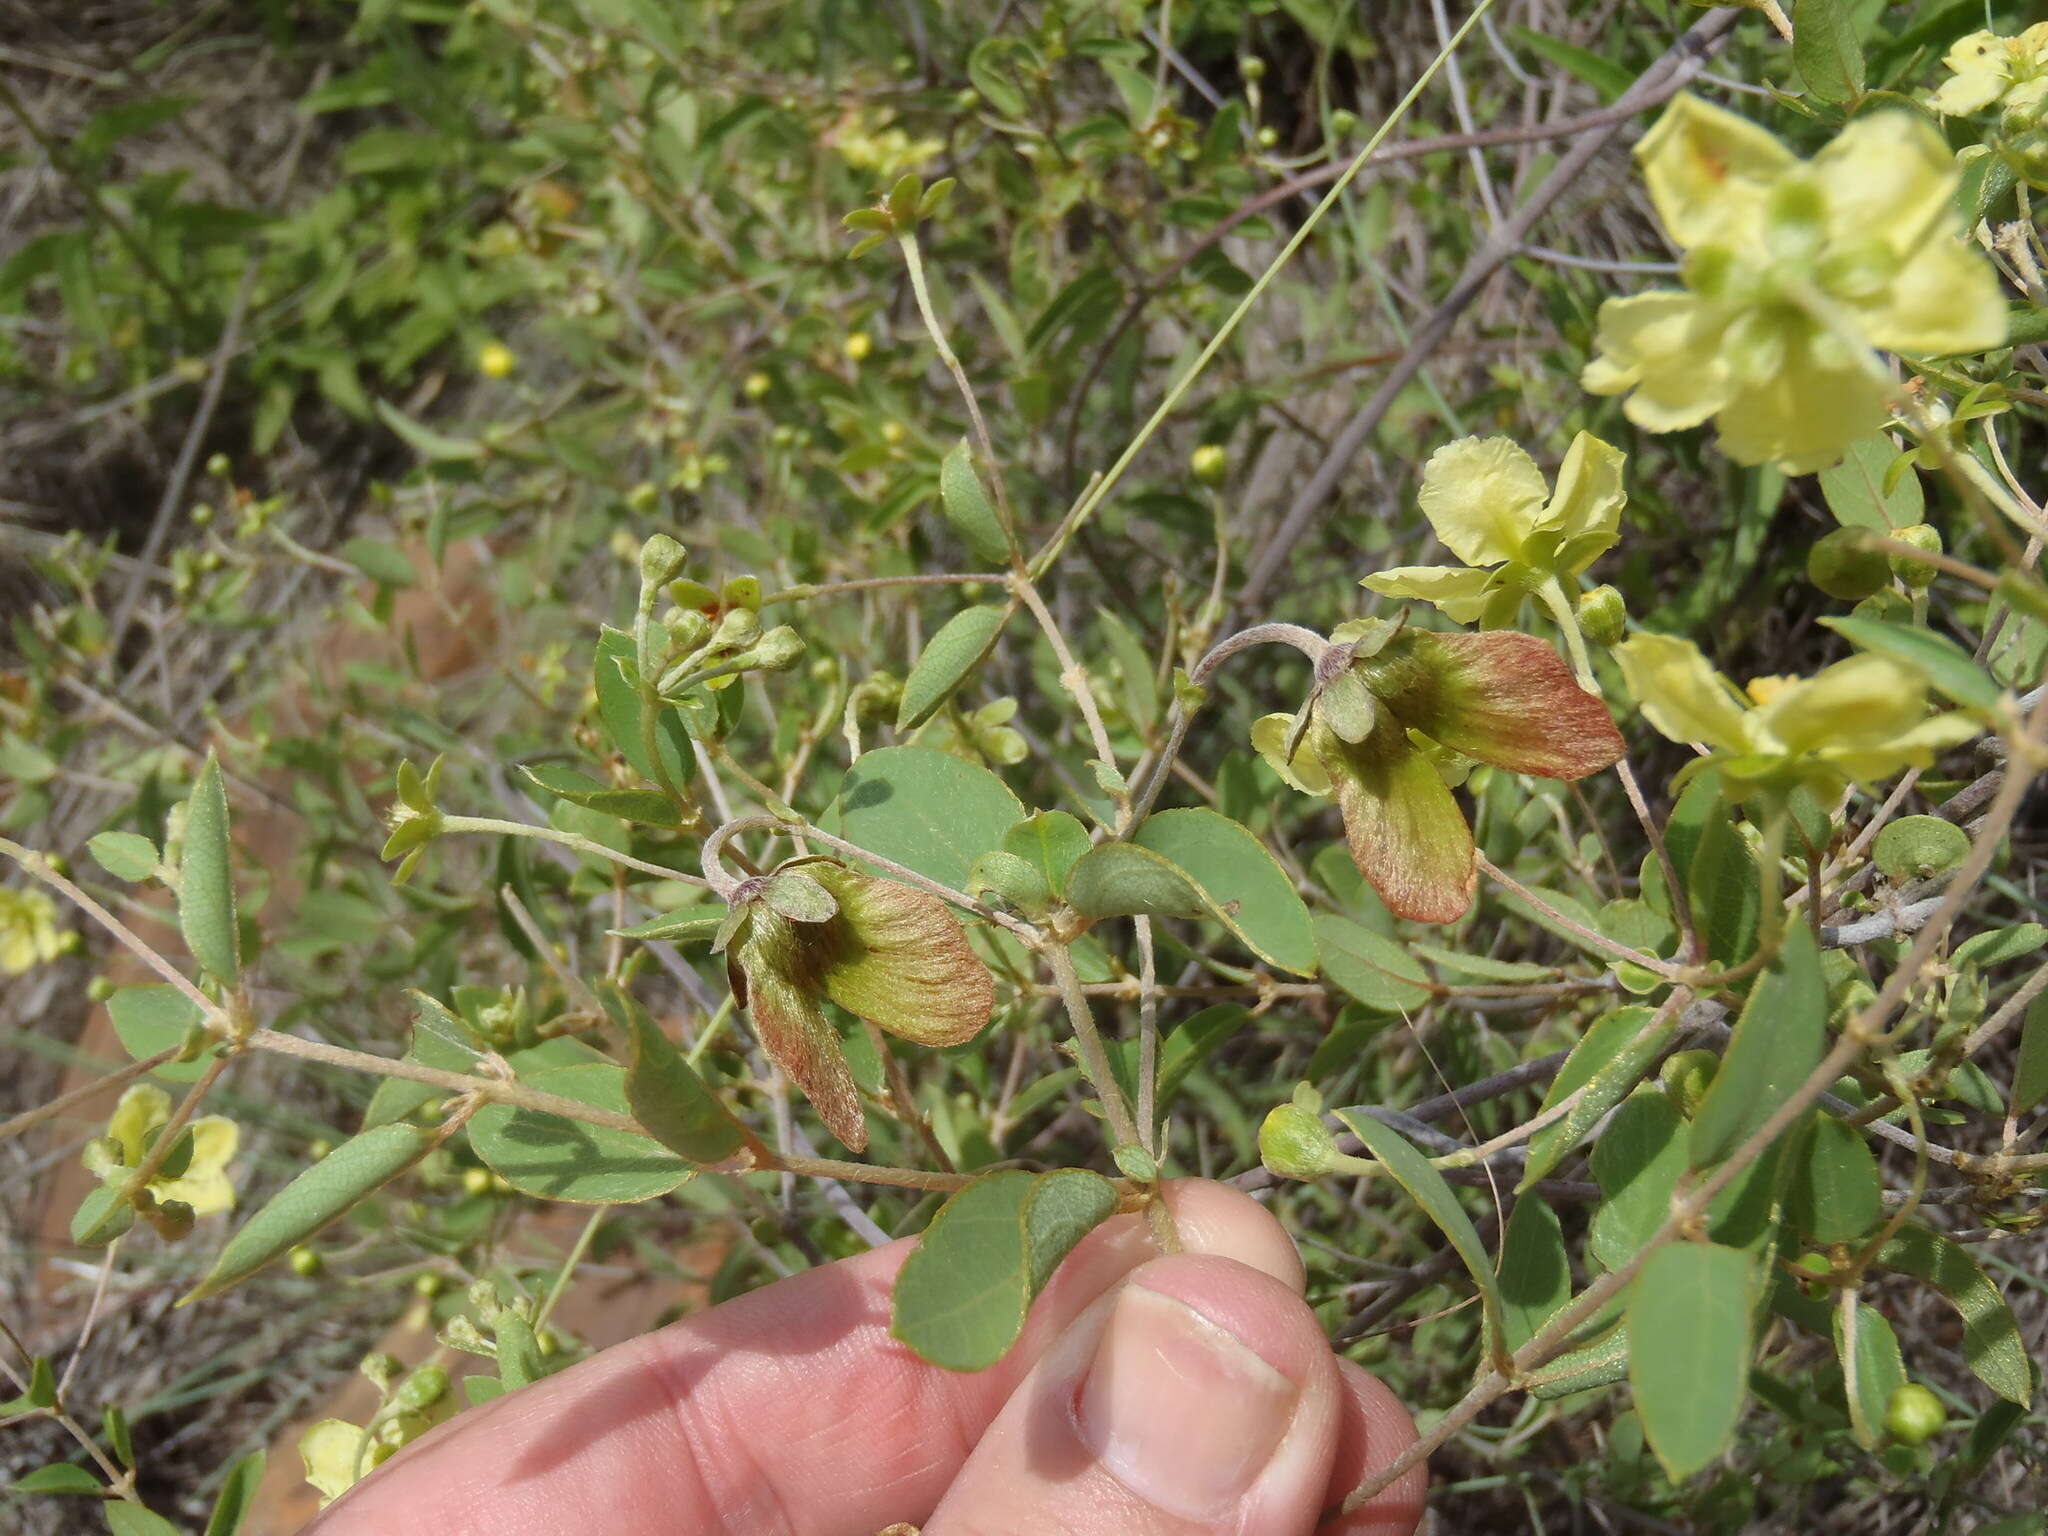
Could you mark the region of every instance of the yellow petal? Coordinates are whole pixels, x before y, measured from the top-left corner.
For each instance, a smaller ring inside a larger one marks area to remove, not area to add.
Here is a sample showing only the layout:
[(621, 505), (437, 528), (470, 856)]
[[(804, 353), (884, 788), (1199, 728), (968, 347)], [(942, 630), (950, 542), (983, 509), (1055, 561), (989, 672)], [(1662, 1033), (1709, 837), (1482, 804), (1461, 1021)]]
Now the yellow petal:
[(1432, 603), (1456, 622), (1469, 623), (1478, 618), (1483, 610), (1493, 579), (1488, 571), (1448, 566), (1422, 566), (1390, 569), (1364, 578), (1362, 585), (1383, 595)]
[(1799, 336), (1787, 348), (1784, 366), (1773, 376), (1743, 388), (1717, 416), (1721, 448), (1736, 462), (1747, 466), (1772, 461), (1787, 474), (1811, 473), (1838, 463), (1849, 444), (1881, 428), (1889, 417), (1886, 388), (1853, 360), (1832, 336)]
[(1981, 731), (1981, 725), (1959, 712), (1934, 716), (1916, 725), (1881, 746), (1865, 748), (1831, 747), (1817, 755), (1852, 779), (1867, 782), (1885, 778), (1908, 767), (1927, 768), (1939, 751), (1975, 738)]
[(1559, 469), (1555, 490), (1541, 518), (1542, 529), (1562, 534), (1562, 540), (1587, 539), (1581, 547), (1583, 559), (1575, 559), (1574, 572), (1584, 568), (1618, 537), (1620, 513), (1625, 501), (1623, 478), (1626, 454), (1588, 433), (1577, 433)]
[(391, 1447), (368, 1441), (366, 1429), (335, 1417), (317, 1423), (301, 1437), (298, 1446), (306, 1471), (306, 1480), (321, 1493), (323, 1505), (335, 1499), (391, 1453)]
[(122, 1148), (124, 1165), (131, 1168), (138, 1165), (142, 1157), (144, 1139), (149, 1131), (168, 1122), (172, 1109), (168, 1093), (153, 1084), (144, 1083), (131, 1086), (124, 1092), (108, 1122), (107, 1134), (115, 1139)]
[(1750, 750), (1751, 738), (1747, 713), (1729, 682), (1716, 671), (1691, 641), (1649, 632), (1637, 634), (1613, 650), (1629, 689), (1649, 722), (1666, 737), (1682, 743), (1700, 742), (1737, 755)]
[(1862, 319), (1874, 343), (1889, 349), (1916, 354), (1938, 355), (1984, 351), (2004, 345), (2008, 330), (2008, 309), (1991, 266), (1946, 227), (1909, 260), (1891, 284), (1879, 304), (1863, 308)]
[(1887, 657), (1861, 653), (1823, 669), (1814, 676), (1775, 691), (1769, 703), (1756, 711), (1752, 722), (1760, 740), (1776, 744), (1788, 753), (1824, 755), (1824, 749), (1862, 750), (1882, 748), (1918, 725), (1925, 710), (1926, 684), (1921, 676)]
[(1467, 437), (1439, 447), (1424, 468), (1419, 505), (1446, 547), (1468, 566), (1494, 565), (1513, 559), (1538, 520), (1549, 491), (1541, 472), (1527, 453), (1506, 436), (1483, 439)]
[(225, 1172), (238, 1147), (239, 1129), (233, 1121), (221, 1116), (204, 1116), (192, 1122), (193, 1150), (186, 1172), (177, 1179), (157, 1181), (152, 1187), (159, 1198), (183, 1200), (200, 1216), (233, 1208), (235, 1191)]
[(1797, 162), (1791, 152), (1769, 132), (1737, 115), (1686, 93), (1675, 98), (1636, 150), (1654, 206), (1675, 243), (1687, 249), (1714, 241), (1743, 241), (1760, 222), (1764, 196), (1772, 180)]
[(1652, 432), (1667, 432), (1699, 425), (1727, 402), (1731, 387), (1729, 370), (1719, 343), (1729, 315), (1723, 306), (1713, 305), (1688, 292), (1654, 291), (1630, 297), (1605, 301), (1599, 310), (1596, 342), (1599, 354), (1583, 370), (1580, 383), (1591, 393), (1609, 395), (1634, 390), (1624, 407), (1630, 420)]
[(1331, 793), (1331, 784), (1327, 773), (1305, 739), (1297, 748), (1291, 762), (1283, 760), (1281, 755), (1294, 725), (1294, 716), (1287, 714), (1268, 714), (1255, 722), (1251, 730), (1252, 744), (1270, 768), (1294, 789), (1305, 794), (1323, 796)]
[(1881, 111), (1851, 121), (1811, 162), (1817, 184), (1825, 188), (1830, 234), (1836, 239), (1878, 237), (1902, 258), (1917, 250), (1931, 234), (1961, 233), (1961, 221), (1952, 199), (1959, 175), (1953, 156), (1931, 123), (1905, 111)]

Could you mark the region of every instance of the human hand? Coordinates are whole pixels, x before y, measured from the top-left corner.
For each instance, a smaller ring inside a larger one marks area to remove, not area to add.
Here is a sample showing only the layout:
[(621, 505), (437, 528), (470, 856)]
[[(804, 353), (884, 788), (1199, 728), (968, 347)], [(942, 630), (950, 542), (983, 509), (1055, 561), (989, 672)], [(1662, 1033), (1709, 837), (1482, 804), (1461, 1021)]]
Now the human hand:
[(995, 1368), (959, 1375), (925, 1363), (888, 1334), (890, 1286), (914, 1239), (797, 1275), (621, 1346), (460, 1417), (406, 1449), (316, 1519), (303, 1536), (866, 1536), (903, 1521), (932, 1536), (1180, 1536), (1227, 1532), (1250, 1536), (1409, 1536), (1420, 1518), (1426, 1474), (1419, 1465), (1357, 1511), (1319, 1528), (1321, 1514), (1416, 1439), (1408, 1414), (1377, 1379), (1334, 1355), (1302, 1298), (1304, 1271), (1289, 1238), (1255, 1201), (1216, 1184), (1182, 1180), (1164, 1188), (1185, 1251), (1161, 1257), (1136, 1216), (1106, 1222), (1077, 1247), (1039, 1299), (1018, 1346)]

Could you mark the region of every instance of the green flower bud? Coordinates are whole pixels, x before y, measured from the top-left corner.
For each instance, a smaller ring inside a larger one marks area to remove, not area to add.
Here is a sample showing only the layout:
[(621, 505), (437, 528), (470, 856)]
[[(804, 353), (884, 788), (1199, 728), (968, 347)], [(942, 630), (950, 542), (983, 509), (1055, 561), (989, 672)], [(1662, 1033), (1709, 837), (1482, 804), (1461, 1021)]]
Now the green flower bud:
[(748, 375), (742, 384), (742, 392), (748, 400), (758, 400), (768, 394), (772, 387), (772, 380), (767, 373), (756, 371)]
[(387, 1390), (403, 1372), (402, 1364), (388, 1352), (372, 1351), (364, 1356), (358, 1366), (359, 1373), (382, 1391)]
[(1870, 547), (1868, 532), (1860, 528), (1844, 527), (1825, 535), (1811, 547), (1807, 561), (1807, 574), (1812, 583), (1827, 595), (1847, 601), (1856, 601), (1869, 597), (1887, 585), (1892, 572), (1884, 554)]
[(763, 670), (784, 671), (794, 668), (805, 654), (806, 642), (791, 626), (777, 626), (765, 634), (753, 649), (757, 666)]
[(1947, 1423), (1947, 1411), (1940, 1398), (1924, 1385), (1910, 1383), (1896, 1389), (1888, 1400), (1883, 1426), (1893, 1438), (1909, 1446), (1919, 1446), (1940, 1432)]
[(687, 557), (686, 548), (669, 535), (657, 533), (649, 537), (642, 546), (638, 555), (640, 572), (643, 583), (649, 586), (659, 586), (678, 575)]
[(449, 1392), (450, 1382), (446, 1370), (437, 1365), (428, 1364), (420, 1367), (401, 1385), (393, 1400), (400, 1409), (418, 1412), (426, 1410), (442, 1400)]
[(712, 642), (721, 649), (745, 649), (752, 646), (760, 636), (759, 616), (750, 608), (736, 608), (729, 611), (719, 620)]
[(711, 636), (713, 625), (706, 614), (691, 608), (675, 608), (664, 614), (661, 623), (673, 646), (680, 651), (694, 651), (702, 647)]
[(105, 1002), (116, 989), (110, 978), (100, 976), (92, 978), (88, 984), (88, 997), (95, 1002)]
[(494, 1354), (494, 1347), (486, 1340), (474, 1321), (467, 1316), (459, 1314), (450, 1318), (440, 1331), (437, 1338), (449, 1347), (467, 1353), (487, 1357)]
[(423, 1272), (414, 1278), (412, 1288), (415, 1294), (424, 1298), (431, 1299), (439, 1295), (445, 1288), (445, 1278), (437, 1272)]
[(1211, 485), (1219, 484), (1226, 477), (1229, 467), (1228, 450), (1221, 444), (1208, 443), (1198, 446), (1191, 454), (1189, 463), (1191, 472), (1200, 483)]
[(309, 1247), (299, 1246), (290, 1250), (288, 1262), (293, 1272), (303, 1277), (314, 1277), (321, 1273), (324, 1267), (324, 1262), (319, 1252)]
[(750, 1233), (754, 1240), (764, 1246), (770, 1246), (779, 1241), (782, 1235), (780, 1225), (772, 1218), (764, 1216), (755, 1219), (750, 1225)]
[(1264, 78), (1267, 67), (1264, 60), (1256, 56), (1248, 55), (1239, 59), (1239, 69), (1241, 78), (1248, 82), (1256, 82)]
[(1269, 125), (1259, 129), (1255, 139), (1261, 149), (1270, 149), (1276, 147), (1279, 142), (1279, 135), (1277, 129)]
[(321, 1161), (333, 1151), (333, 1144), (328, 1138), (317, 1138), (307, 1146), (307, 1155), (310, 1161)]
[(208, 458), (205, 468), (208, 475), (217, 479), (226, 479), (232, 474), (232, 462), (225, 453), (215, 453)]
[(628, 492), (625, 499), (628, 508), (636, 514), (645, 515), (652, 512), (659, 503), (660, 492), (658, 487), (651, 481), (642, 481), (633, 486)]
[(1580, 594), (1575, 605), (1581, 629), (1587, 639), (1600, 646), (1614, 646), (1626, 638), (1628, 617), (1624, 599), (1615, 587), (1604, 584)]
[(1660, 1072), (1660, 1079), (1675, 1108), (1688, 1120), (1696, 1113), (1714, 1079), (1720, 1059), (1711, 1051), (1696, 1049), (1677, 1052), (1665, 1061)]
[[(1890, 572), (1910, 588), (1918, 590), (1930, 586), (1937, 574), (1937, 567), (1894, 553), (1887, 556)], [(1929, 553), (1938, 554), (1943, 553), (1943, 540), (1937, 529), (1923, 523), (1897, 530), (1891, 535), (1893, 539)]]
[(474, 1196), (481, 1196), (488, 1193), (492, 1186), (492, 1176), (489, 1170), (479, 1167), (472, 1167), (465, 1170), (462, 1176), (462, 1185), (465, 1193)]
[(1258, 1142), (1262, 1162), (1268, 1170), (1278, 1176), (1308, 1181), (1321, 1177), (1335, 1166), (1339, 1154), (1334, 1137), (1317, 1114), (1296, 1103), (1288, 1103), (1271, 1110), (1260, 1127)]

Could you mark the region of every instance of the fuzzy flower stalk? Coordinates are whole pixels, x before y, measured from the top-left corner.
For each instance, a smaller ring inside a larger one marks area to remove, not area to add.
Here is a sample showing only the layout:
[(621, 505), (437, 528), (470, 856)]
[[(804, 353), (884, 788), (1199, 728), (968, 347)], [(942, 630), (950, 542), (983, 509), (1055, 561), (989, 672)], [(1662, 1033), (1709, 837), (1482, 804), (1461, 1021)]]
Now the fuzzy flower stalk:
[(1814, 472), (1838, 463), (1849, 445), (1886, 424), (1896, 388), (1867, 354), (1870, 348), (1928, 356), (1984, 351), (2005, 342), (2006, 310), (1993, 269), (1964, 242), (1955, 157), (1931, 123), (1904, 111), (1876, 111), (1857, 118), (1810, 160), (1802, 160), (1766, 130), (1695, 97), (1680, 95), (1636, 149), (1657, 215), (1684, 256), (1680, 288), (1606, 300), (1598, 314), (1597, 355), (1583, 370), (1582, 384), (1596, 395), (1624, 395), (1628, 419), (1650, 432), (1678, 431), (1715, 419), (1724, 451), (1739, 464), (1773, 463), (1787, 473)]

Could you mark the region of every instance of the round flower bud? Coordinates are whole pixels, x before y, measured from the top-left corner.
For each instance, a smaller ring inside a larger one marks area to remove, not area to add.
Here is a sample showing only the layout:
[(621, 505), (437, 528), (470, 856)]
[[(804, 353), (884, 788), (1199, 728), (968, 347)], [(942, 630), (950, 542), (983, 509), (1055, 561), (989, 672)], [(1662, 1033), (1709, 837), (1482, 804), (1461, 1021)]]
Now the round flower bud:
[(682, 544), (667, 534), (658, 533), (649, 537), (639, 549), (638, 560), (642, 581), (650, 585), (659, 585), (668, 581), (679, 573), (687, 557), (687, 551)]
[(431, 1299), (439, 1295), (445, 1287), (445, 1278), (437, 1272), (423, 1272), (414, 1278), (412, 1288), (415, 1294), (424, 1298)]
[[(1937, 573), (1937, 568), (1931, 564), (1893, 553), (1887, 557), (1890, 572), (1908, 586), (1917, 590), (1930, 586)], [(1929, 553), (1938, 554), (1943, 552), (1943, 541), (1938, 531), (1930, 525), (1922, 523), (1897, 530), (1891, 535), (1893, 539)]]
[(1265, 76), (1267, 67), (1264, 60), (1256, 56), (1248, 55), (1239, 59), (1239, 68), (1241, 77), (1248, 82), (1257, 82)]
[(908, 431), (902, 422), (895, 420), (888, 420), (881, 426), (880, 434), (885, 444), (893, 447), (899, 446), (907, 439)]
[(1219, 484), (1226, 476), (1229, 468), (1228, 450), (1222, 445), (1210, 443), (1199, 446), (1192, 452), (1189, 462), (1190, 471), (1200, 483), (1211, 485)]
[(772, 387), (772, 379), (766, 372), (756, 371), (749, 374), (743, 382), (742, 391), (748, 400), (758, 400), (767, 395)]
[(1259, 129), (1255, 139), (1261, 149), (1270, 149), (1276, 147), (1279, 141), (1279, 135), (1277, 129), (1269, 125)]
[(510, 348), (499, 342), (491, 342), (482, 347), (478, 352), (476, 361), (479, 372), (489, 379), (504, 379), (515, 371), (518, 365), (517, 356)]
[(207, 475), (217, 479), (228, 479), (232, 472), (232, 462), (225, 453), (215, 453), (208, 458), (205, 467)]
[(713, 642), (723, 649), (742, 649), (753, 645), (761, 635), (758, 615), (750, 608), (736, 608), (729, 611), (719, 620)]
[(105, 1002), (116, 989), (110, 978), (102, 976), (91, 978), (87, 989), (89, 998), (95, 1002)]
[(678, 608), (669, 610), (662, 618), (661, 622), (673, 645), (679, 650), (692, 651), (702, 646), (710, 637), (713, 625), (707, 615), (695, 609)]
[(463, 1171), (462, 1184), (465, 1193), (474, 1196), (480, 1196), (490, 1192), (492, 1180), (489, 1170), (479, 1167), (473, 1167)]
[(1714, 1079), (1720, 1060), (1713, 1052), (1696, 1049), (1677, 1052), (1665, 1061), (1660, 1072), (1660, 1079), (1674, 1106), (1683, 1117), (1690, 1118), (1696, 1113)]
[(1869, 547), (1869, 535), (1861, 528), (1845, 527), (1834, 531), (1817, 540), (1808, 552), (1807, 573), (1813, 584), (1829, 596), (1848, 601), (1866, 599), (1887, 585), (1891, 574), (1889, 565), (1883, 553)]
[(1611, 585), (1603, 584), (1579, 595), (1576, 604), (1576, 610), (1581, 629), (1587, 639), (1598, 645), (1614, 646), (1626, 638), (1628, 617), (1623, 596)]
[(765, 634), (753, 649), (759, 668), (771, 671), (786, 671), (796, 666), (805, 653), (806, 642), (791, 626), (777, 626)]
[(308, 1144), (307, 1155), (310, 1161), (319, 1161), (328, 1156), (333, 1150), (333, 1143), (326, 1138), (318, 1138)]
[(770, 1246), (779, 1241), (782, 1235), (780, 1226), (772, 1217), (756, 1217), (750, 1225), (750, 1234), (755, 1241), (765, 1246)]
[(1341, 138), (1348, 137), (1357, 131), (1359, 120), (1356, 114), (1347, 109), (1338, 108), (1331, 113), (1329, 119), (1329, 129), (1333, 136)]
[(857, 331), (847, 334), (842, 343), (842, 352), (848, 360), (857, 363), (864, 361), (871, 354), (873, 345), (872, 338), (864, 332)]
[(303, 1277), (313, 1277), (321, 1273), (324, 1267), (324, 1262), (319, 1252), (309, 1247), (297, 1246), (290, 1250), (288, 1262), (293, 1272)]
[(1314, 1113), (1293, 1102), (1273, 1108), (1260, 1127), (1258, 1142), (1261, 1158), (1266, 1168), (1277, 1176), (1311, 1181), (1332, 1170), (1339, 1155), (1334, 1136)]
[(642, 481), (633, 486), (628, 492), (625, 499), (628, 509), (637, 514), (645, 515), (653, 511), (659, 503), (659, 489), (652, 481)]
[(1890, 1395), (1884, 1418), (1884, 1428), (1893, 1438), (1909, 1446), (1921, 1445), (1945, 1428), (1948, 1412), (1939, 1397), (1925, 1386), (1910, 1382), (1898, 1388)]
[(401, 1385), (393, 1400), (399, 1408), (406, 1410), (422, 1411), (434, 1405), (448, 1394), (450, 1383), (446, 1370), (437, 1365), (428, 1364), (420, 1367)]

